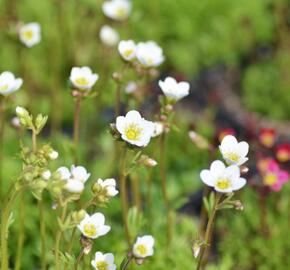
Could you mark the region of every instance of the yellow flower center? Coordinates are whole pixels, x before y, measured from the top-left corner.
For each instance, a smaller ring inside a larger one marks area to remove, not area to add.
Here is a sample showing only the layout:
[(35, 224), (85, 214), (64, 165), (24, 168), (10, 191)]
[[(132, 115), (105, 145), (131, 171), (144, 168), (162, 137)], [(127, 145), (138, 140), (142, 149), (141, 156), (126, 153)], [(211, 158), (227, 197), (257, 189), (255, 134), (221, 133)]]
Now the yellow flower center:
[(133, 49), (129, 49), (124, 51), (124, 55), (125, 57), (129, 57), (133, 52)]
[(108, 266), (107, 262), (104, 261), (100, 261), (96, 263), (96, 269), (99, 270), (108, 270)]
[(142, 128), (141, 128), (136, 124), (133, 123), (133, 124), (128, 125), (126, 129), (125, 130), (125, 135), (127, 139), (132, 140), (138, 140), (142, 131)]
[(289, 155), (287, 151), (278, 151), (277, 155), (277, 159), (282, 162), (285, 162), (289, 160)]
[(120, 7), (116, 9), (116, 15), (119, 17), (124, 17), (126, 14), (126, 9), (122, 7)]
[(147, 253), (147, 247), (145, 245), (141, 244), (139, 245), (138, 245), (136, 249), (140, 255), (145, 256)]
[(82, 77), (78, 77), (75, 81), (75, 83), (81, 86), (87, 86), (89, 82), (87, 79), (88, 78)]
[(274, 136), (271, 134), (266, 134), (262, 136), (261, 139), (262, 142), (265, 146), (270, 147), (274, 144)]
[(25, 38), (25, 39), (30, 40), (33, 38), (34, 34), (32, 30), (28, 30), (24, 32), (23, 35)]
[(229, 180), (225, 178), (221, 178), (223, 179), (218, 179), (217, 183), (216, 184), (217, 187), (222, 190), (226, 190), (226, 189), (230, 188), (231, 184)]
[(231, 161), (236, 162), (238, 162), (240, 158), (239, 155), (233, 152), (229, 152), (231, 153), (227, 153), (226, 152), (225, 157)]
[(3, 84), (5, 85), (0, 86), (0, 91), (6, 91), (8, 89), (9, 85), (7, 84)]
[(277, 181), (278, 180), (276, 175), (272, 173), (268, 173), (264, 178), (263, 181), (265, 185), (269, 185), (270, 186), (276, 183)]
[(96, 235), (97, 231), (97, 229), (95, 225), (90, 223), (86, 224), (84, 226), (84, 232), (85, 236), (90, 237), (94, 237)]

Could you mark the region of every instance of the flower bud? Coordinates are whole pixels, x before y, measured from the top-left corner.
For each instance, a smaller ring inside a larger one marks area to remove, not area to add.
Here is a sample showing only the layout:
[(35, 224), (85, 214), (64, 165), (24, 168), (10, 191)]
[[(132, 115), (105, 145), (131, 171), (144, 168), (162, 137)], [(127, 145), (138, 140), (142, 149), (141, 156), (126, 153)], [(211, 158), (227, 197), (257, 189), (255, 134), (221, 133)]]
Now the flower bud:
[(51, 174), (50, 170), (45, 170), (41, 175), (44, 180), (49, 180), (51, 176)]
[(200, 149), (209, 149), (210, 146), (208, 141), (202, 136), (193, 131), (191, 131), (188, 133), (189, 137), (193, 143), (195, 143), (196, 146)]
[(18, 129), (22, 126), (21, 125), (20, 121), (18, 117), (13, 117), (11, 121), (11, 125), (15, 128)]
[(82, 235), (82, 238), (81, 236), (80, 242), (83, 248), (83, 252), (86, 254), (89, 254), (91, 252), (92, 248), (92, 244), (93, 244), (92, 240)]
[(200, 241), (194, 241), (193, 246), (192, 244), (192, 249), (193, 255), (196, 259), (198, 257), (201, 249), (201, 245), (202, 245)]
[(72, 218), (74, 222), (78, 224), (79, 223), (83, 220), (86, 214), (86, 211), (82, 209), (78, 211), (74, 211), (72, 214)]
[(53, 150), (49, 153), (49, 157), (52, 161), (53, 160), (57, 159), (59, 154), (57, 153), (59, 152)]
[(244, 209), (244, 207), (241, 201), (237, 200), (238, 201), (234, 201), (234, 206), (236, 210), (243, 211)]
[(18, 106), (16, 109), (16, 114), (19, 119), (21, 125), (24, 127), (31, 129), (33, 127), (32, 118), (29, 114), (27, 110), (25, 108), (21, 107)]
[(37, 130), (38, 133), (42, 130), (46, 123), (48, 118), (47, 116), (44, 116), (40, 114), (38, 114), (35, 121), (35, 126)]
[(141, 165), (143, 165), (147, 167), (154, 167), (158, 164), (157, 161), (151, 158), (146, 155), (141, 155), (141, 156), (137, 162)]
[(248, 167), (244, 166), (240, 166), (240, 171), (242, 175), (248, 173), (249, 169)]

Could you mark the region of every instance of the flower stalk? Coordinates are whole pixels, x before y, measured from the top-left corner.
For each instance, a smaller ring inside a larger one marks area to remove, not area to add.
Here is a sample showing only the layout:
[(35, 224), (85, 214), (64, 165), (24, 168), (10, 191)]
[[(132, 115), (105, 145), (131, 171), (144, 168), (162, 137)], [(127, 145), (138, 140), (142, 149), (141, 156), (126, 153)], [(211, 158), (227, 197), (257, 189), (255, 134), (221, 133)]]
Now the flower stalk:
[(120, 184), (120, 192), (122, 211), (122, 216), (124, 229), (126, 240), (128, 245), (128, 249), (131, 245), (131, 242), (129, 229), (128, 220), (128, 202), (127, 189), (126, 178), (127, 174), (126, 170), (127, 150), (128, 152), (127, 148), (124, 148), (123, 154), (121, 159), (120, 170), (119, 178)]
[[(56, 270), (60, 270), (61, 269), (60, 264), (60, 243), (62, 236), (63, 232), (63, 228), (59, 228), (59, 229), (56, 235), (55, 240), (55, 251), (54, 249), (55, 255), (55, 268)], [(61, 224), (63, 224), (65, 220), (66, 216), (67, 208), (67, 203), (64, 203), (62, 210), (61, 217), (60, 215), (60, 220), (59, 220)], [(61, 205), (60, 203), (59, 205)]]
[(162, 191), (164, 203), (166, 209), (167, 223), (167, 242), (169, 248), (171, 243), (172, 238), (172, 234), (173, 226), (171, 217), (169, 201), (168, 198), (166, 172), (166, 136), (163, 132), (160, 138), (160, 174), (162, 187)]
[(79, 141), (79, 122), (81, 106), (81, 102), (82, 98), (80, 94), (78, 93), (75, 98), (75, 105), (74, 116), (73, 133), (73, 138), (74, 156), (74, 162), (77, 163), (78, 161), (78, 156), (77, 152)]
[(199, 270), (206, 265), (207, 261), (203, 259), (205, 258), (204, 257), (211, 244), (212, 235), (213, 233), (214, 223), (216, 215), (218, 208), (219, 203), (222, 197), (222, 195), (221, 193), (217, 193), (215, 197), (215, 201), (214, 206), (212, 210), (209, 214), (209, 217), (205, 233), (204, 241), (204, 245), (201, 248), (201, 250), (198, 258), (198, 262), (196, 270)]

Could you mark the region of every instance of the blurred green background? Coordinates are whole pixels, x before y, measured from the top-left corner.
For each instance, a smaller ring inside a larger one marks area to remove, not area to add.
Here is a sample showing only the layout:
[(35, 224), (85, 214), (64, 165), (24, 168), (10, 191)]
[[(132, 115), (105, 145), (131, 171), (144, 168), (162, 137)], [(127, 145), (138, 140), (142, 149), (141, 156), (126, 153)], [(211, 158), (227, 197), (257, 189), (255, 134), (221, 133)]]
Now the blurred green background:
[[(98, 97), (85, 100), (82, 107), (81, 136), (81, 165), (85, 165), (92, 174), (91, 180), (116, 176), (115, 160), (111, 154), (114, 150), (114, 143), (107, 129), (109, 122), (113, 120), (113, 113), (115, 85), (111, 78), (112, 72), (122, 70), (122, 63), (115, 48), (107, 48), (99, 41), (99, 30), (102, 25), (108, 24), (116, 28), (122, 39), (132, 39), (137, 41), (154, 40), (164, 49), (166, 60), (161, 69), (161, 74), (177, 74), (195, 83), (205, 71), (221, 66), (237, 75), (231, 91), (238, 95), (245, 110), (255, 112), (272, 120), (290, 121), (290, 3), (286, 0), (265, 0), (261, 1), (245, 0), (236, 1), (228, 0), (161, 0), (133, 1), (133, 10), (128, 22), (116, 23), (105, 18), (101, 10), (102, 0), (0, 0), (0, 71), (9, 70), (25, 80), (22, 89), (11, 98), (8, 109), (4, 151), (5, 155), (3, 172), (6, 180), (6, 188), (16, 175), (21, 166), (16, 155), (19, 150), (17, 133), (9, 124), (17, 105), (25, 106), (33, 113), (49, 114), (49, 126), (45, 132), (42, 141), (50, 141), (60, 154), (54, 168), (72, 164), (71, 151), (71, 135), (74, 104), (67, 81), (72, 67), (85, 65), (101, 75), (97, 87)], [(290, 244), (288, 240), (290, 217), (290, 189), (288, 185), (281, 192), (268, 197), (268, 222), (271, 236), (266, 238), (261, 234), (258, 201), (259, 195), (249, 187), (239, 194), (246, 207), (243, 212), (225, 212), (218, 218), (217, 241), (209, 270), (251, 270), (290, 269)], [(192, 114), (191, 101), (199, 97), (192, 96), (186, 101), (187, 106), (179, 109), (175, 119), (180, 132), (172, 132), (169, 138), (170, 148), (167, 155), (170, 200), (173, 208), (177, 210), (186, 202), (188, 197), (202, 187), (199, 177), (199, 171), (208, 166), (210, 158), (208, 153), (195, 147), (190, 141), (187, 134), (189, 127), (193, 126), (208, 139), (213, 140), (216, 128), (214, 122), (216, 107), (210, 104), (201, 114)], [(135, 224), (141, 233), (151, 232), (157, 239), (156, 255), (139, 269), (194, 269), (195, 262), (190, 248), (197, 231), (197, 215), (181, 213), (175, 215), (175, 232), (173, 249), (169, 257), (165, 251), (165, 223), (162, 212), (164, 208), (160, 202), (161, 194), (157, 169), (154, 169), (154, 201), (153, 222), (148, 224), (145, 211), (140, 227)], [(26, 235), (22, 269), (39, 269), (38, 258), (40, 246), (38, 231), (38, 212), (33, 197), (25, 193), (27, 203), (25, 215)], [(112, 252), (121, 260), (125, 247), (121, 222), (119, 200), (115, 197), (107, 209), (102, 209), (112, 226), (112, 233), (96, 242), (95, 249)], [(19, 42), (16, 30), (18, 22), (40, 22), (42, 29), (42, 42), (29, 50)], [(12, 227), (10, 247), (12, 265), (16, 253), (17, 239), (12, 236), (17, 234), (19, 219), (18, 206), (15, 205), (15, 221)], [(50, 200), (47, 195), (47, 225), (52, 237), (56, 223)], [(146, 180), (149, 174), (141, 169), (142, 195), (146, 198)], [(154, 154), (154, 146), (154, 141), (147, 151)], [(152, 97), (160, 93), (153, 87)], [(28, 134), (23, 140), (29, 144)], [(53, 244), (53, 236), (48, 243)], [(79, 249), (76, 243), (75, 252)]]

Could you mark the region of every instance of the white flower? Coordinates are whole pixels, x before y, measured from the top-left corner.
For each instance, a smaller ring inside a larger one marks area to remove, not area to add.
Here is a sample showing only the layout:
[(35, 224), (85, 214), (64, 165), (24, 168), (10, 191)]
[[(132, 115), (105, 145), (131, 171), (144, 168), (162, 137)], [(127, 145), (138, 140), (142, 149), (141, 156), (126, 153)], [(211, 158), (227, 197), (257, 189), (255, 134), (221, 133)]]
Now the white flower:
[(102, 8), (104, 15), (111, 19), (121, 21), (127, 19), (131, 11), (132, 7), (130, 0), (111, 0), (103, 3)]
[(154, 252), (153, 248), (154, 246), (154, 238), (150, 235), (146, 235), (142, 237), (138, 237), (137, 240), (133, 246), (133, 253), (136, 258), (146, 258), (144, 257), (152, 256)]
[(210, 170), (202, 170), (200, 174), (200, 176), (203, 182), (207, 185), (214, 188), (216, 191), (224, 193), (229, 193), (242, 188), (246, 183), (246, 179), (240, 177), (240, 170), (238, 166), (234, 165), (227, 167), (225, 165), (222, 161), (217, 160), (211, 163)]
[(164, 125), (160, 122), (154, 122), (154, 131), (152, 137), (156, 137), (160, 135), (164, 132)]
[(116, 127), (119, 132), (120, 133), (123, 140), (128, 142), (131, 144), (141, 147), (147, 146), (150, 141), (151, 138), (154, 131), (154, 125), (152, 122), (148, 121), (141, 117), (140, 113), (138, 111), (132, 110), (127, 113), (125, 117), (123, 116), (118, 116), (116, 120)]
[(141, 42), (137, 44), (136, 52), (136, 56), (139, 62), (145, 67), (156, 67), (160, 65), (164, 60), (163, 50), (153, 41), (150, 41), (146, 42)]
[(134, 41), (130, 40), (124, 41), (124, 40), (119, 42), (118, 49), (119, 53), (124, 60), (128, 61), (132, 61), (136, 56), (136, 45)]
[(243, 141), (239, 143), (235, 137), (231, 135), (226, 135), (223, 139), (220, 146), (219, 147), (221, 153), (223, 157), (228, 164), (234, 164), (239, 166), (243, 164), (248, 160), (247, 155), (249, 150), (249, 146), (247, 142)]
[(54, 150), (50, 152), (49, 156), (51, 160), (53, 160), (57, 159), (59, 154), (58, 153), (58, 152)]
[(23, 80), (19, 78), (15, 78), (14, 74), (8, 71), (6, 71), (0, 74), (0, 95), (2, 95), (6, 96), (12, 93), (18, 91), (21, 86), (23, 82)]
[(20, 27), (19, 34), (20, 41), (28, 47), (32, 47), (34, 45), (38, 44), (41, 40), (41, 28), (39, 24), (37, 23), (29, 23)]
[(88, 67), (73, 67), (71, 71), (70, 78), (69, 78), (74, 87), (75, 87), (80, 90), (90, 90), (96, 82), (98, 80), (99, 76), (98, 74), (93, 74), (90, 68)]
[(69, 192), (76, 193), (80, 193), (83, 191), (85, 182), (87, 181), (90, 176), (90, 173), (87, 173), (86, 169), (84, 167), (80, 166), (75, 167), (73, 164), (70, 171), (68, 168), (64, 167), (60, 167), (57, 171), (60, 175), (61, 179), (66, 181), (66, 183), (65, 187)]
[(116, 180), (112, 178), (103, 180), (99, 178), (97, 181), (97, 182), (102, 188), (106, 190), (107, 194), (107, 196), (112, 197), (116, 196), (119, 193), (117, 189), (116, 191)]
[(138, 87), (137, 83), (133, 81), (129, 81), (125, 87), (125, 89), (124, 89), (126, 94), (131, 94), (135, 92), (138, 88)]
[(104, 254), (100, 252), (97, 252), (96, 251), (94, 260), (91, 261), (91, 265), (97, 270), (116, 270), (117, 268), (115, 264), (114, 263), (114, 256), (112, 253), (108, 253)]
[(105, 25), (101, 27), (99, 35), (102, 42), (104, 44), (110, 47), (116, 46), (119, 41), (119, 35), (117, 31), (113, 28), (107, 25)]
[(188, 95), (189, 93), (190, 86), (188, 82), (177, 82), (174, 78), (170, 77), (168, 77), (163, 81), (159, 80), (159, 85), (164, 94), (168, 99), (176, 102), (177, 101)]
[(46, 170), (41, 174), (43, 175), (41, 175), (44, 180), (49, 180), (51, 176), (51, 174), (50, 170)]
[(105, 218), (103, 214), (101, 213), (96, 213), (91, 216), (87, 214), (86, 214), (84, 219), (82, 220), (78, 226), (78, 228), (82, 233), (82, 234), (88, 238), (95, 239), (106, 234), (110, 231), (111, 227), (106, 225), (105, 224)]

